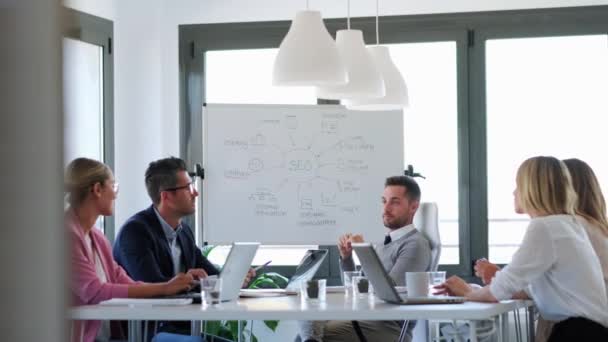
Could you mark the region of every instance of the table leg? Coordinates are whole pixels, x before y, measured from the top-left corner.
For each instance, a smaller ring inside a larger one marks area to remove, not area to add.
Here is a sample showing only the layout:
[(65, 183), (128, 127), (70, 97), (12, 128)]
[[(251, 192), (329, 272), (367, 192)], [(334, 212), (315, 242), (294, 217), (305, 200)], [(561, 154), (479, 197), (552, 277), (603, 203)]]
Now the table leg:
[(503, 337), (503, 341), (510, 341), (509, 337), (510, 333), (509, 328), (509, 314), (508, 312), (501, 314), (502, 318), (502, 324), (501, 328), (503, 332), (502, 335)]
[(238, 326), (237, 332), (238, 330), (237, 342), (242, 342), (242, 321), (238, 320), (240, 321), (237, 321), (237, 328)]
[(528, 337), (528, 342), (534, 342), (535, 340), (535, 336), (534, 315), (534, 306), (530, 306), (526, 309), (527, 315), (526, 314), (527, 319)]
[(503, 317), (504, 316), (501, 315), (497, 316), (495, 321), (494, 324), (496, 324), (497, 336), (497, 341), (500, 342), (504, 342), (503, 329)]
[(199, 320), (192, 320), (191, 323), (191, 336), (200, 336), (201, 332), (201, 321)]
[(141, 321), (134, 320), (130, 320), (128, 324), (128, 331), (129, 329), (128, 338), (129, 342), (141, 342)]
[(468, 322), (470, 331), (469, 336), (470, 334), (470, 342), (478, 342), (477, 333), (476, 321), (474, 320), (472, 320)]

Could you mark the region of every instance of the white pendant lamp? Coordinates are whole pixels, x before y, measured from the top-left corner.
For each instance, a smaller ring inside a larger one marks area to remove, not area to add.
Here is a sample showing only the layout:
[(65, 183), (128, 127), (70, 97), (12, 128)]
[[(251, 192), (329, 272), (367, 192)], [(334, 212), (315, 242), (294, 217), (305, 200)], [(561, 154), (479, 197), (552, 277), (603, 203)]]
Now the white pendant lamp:
[(409, 98), (407, 86), (400, 72), (391, 59), (388, 47), (379, 45), (378, 20), (378, 1), (376, 1), (376, 46), (367, 47), (381, 71), (384, 81), (386, 94), (382, 97), (371, 99), (349, 99), (344, 102), (348, 110), (399, 110), (409, 105)]
[(328, 32), (318, 11), (309, 11), (307, 2), (307, 10), (297, 12), (286, 35), (283, 40), (274, 63), (273, 74), (273, 86), (318, 86), (337, 85), (346, 83), (347, 77), (345, 65), (341, 59), (335, 42)]
[(316, 94), (318, 98), (327, 99), (369, 99), (383, 97), (385, 94), (384, 84), (380, 70), (374, 61), (370, 52), (366, 49), (361, 30), (350, 30), (350, 0), (349, 0), (347, 14), (347, 29), (337, 31), (336, 38), (336, 43), (342, 59), (345, 63), (348, 76), (348, 81), (345, 85), (331, 86), (323, 86), (317, 87)]
[(348, 109), (355, 110), (397, 110), (409, 106), (408, 90), (405, 82), (401, 74), (391, 59), (388, 47), (376, 45), (368, 48), (376, 63), (379, 67), (383, 76), (386, 93), (383, 97), (371, 99), (347, 99), (344, 103)]

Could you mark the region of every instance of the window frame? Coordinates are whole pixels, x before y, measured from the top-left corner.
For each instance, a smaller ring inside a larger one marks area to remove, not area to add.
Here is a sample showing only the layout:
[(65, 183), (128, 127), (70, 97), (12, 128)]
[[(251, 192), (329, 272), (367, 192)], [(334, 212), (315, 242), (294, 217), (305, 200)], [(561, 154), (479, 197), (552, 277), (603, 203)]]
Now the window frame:
[[(63, 37), (77, 40), (98, 46), (102, 48), (103, 84), (103, 162), (113, 170), (115, 169), (114, 134), (114, 57), (113, 52), (114, 30), (112, 21), (85, 13), (72, 9), (63, 7), (63, 12), (65, 25), (63, 33)], [(113, 243), (116, 229), (114, 216), (108, 216), (104, 218), (104, 235)]]
[[(487, 163), (485, 89), (485, 43), (486, 39), (589, 34), (602, 34), (608, 32), (608, 5), (594, 6), (484, 12), (380, 17), (380, 44), (389, 44), (442, 41), (455, 41), (457, 45), (457, 119), (459, 203), (459, 239), (460, 263), (456, 265), (440, 265), (440, 269), (473, 280), (473, 262), (488, 255)], [(205, 101), (204, 76), (204, 52), (215, 50), (277, 48), (288, 29), (291, 21), (179, 25), (180, 154), (189, 164), (202, 163), (202, 107)], [(351, 18), (351, 28), (362, 29), (365, 41), (369, 43), (375, 42), (375, 17)], [(319, 276), (330, 278), (330, 283), (339, 278), (337, 248), (331, 245), (327, 273), (319, 272)], [(325, 24), (331, 34), (346, 27), (345, 19), (324, 19)]]

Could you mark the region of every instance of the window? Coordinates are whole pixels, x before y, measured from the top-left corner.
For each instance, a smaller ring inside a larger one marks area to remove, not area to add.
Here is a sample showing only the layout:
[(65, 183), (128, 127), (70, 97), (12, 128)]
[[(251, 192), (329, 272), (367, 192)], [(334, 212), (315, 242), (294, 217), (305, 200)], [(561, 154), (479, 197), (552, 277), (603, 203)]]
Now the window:
[[(111, 52), (111, 43), (113, 35), (113, 25), (111, 21), (69, 9), (65, 9), (68, 26), (65, 31), (66, 35), (63, 39), (63, 72), (64, 116), (64, 160), (65, 164), (78, 157), (85, 157), (101, 161), (113, 168), (114, 164), (113, 141), (113, 56)], [(111, 242), (114, 238), (114, 217), (101, 217), (96, 225), (104, 232)]]
[(489, 258), (493, 262), (508, 263), (523, 238), (528, 221), (528, 216), (514, 214), (513, 195), (517, 167), (527, 158), (538, 155), (551, 155), (561, 158), (579, 158), (589, 163), (596, 173), (603, 188), (604, 194), (608, 193), (608, 163), (602, 138), (607, 127), (603, 124), (608, 113), (608, 104), (605, 99), (608, 89), (608, 35), (588, 35), (584, 36), (570, 36), (487, 40), (486, 46), (487, 104)]
[[(205, 80), (206, 102), (213, 103), (282, 104), (316, 104), (317, 101), (313, 87), (272, 87), (272, 69), (277, 49), (253, 49), (251, 50), (238, 50), (208, 51), (205, 55), (205, 64), (206, 76)], [(253, 265), (260, 265), (272, 259), (272, 266), (285, 265), (297, 265), (308, 249), (318, 246), (294, 246), (264, 245), (259, 248), (253, 261)], [(230, 246), (218, 246), (212, 250), (209, 256), (211, 261), (218, 264), (223, 264), (230, 250)], [(250, 68), (253, 64), (256, 68)]]
[(317, 104), (314, 88), (310, 87), (272, 87), (272, 72), (274, 62), (278, 49), (254, 49), (252, 50), (242, 50), (210, 51), (205, 54), (205, 64), (206, 76), (205, 80), (206, 102), (211, 103), (234, 103), (257, 104)]
[(97, 45), (69, 38), (63, 38), (64, 76), (64, 109), (65, 117), (64, 132), (65, 140), (64, 158), (66, 164), (78, 157), (84, 157), (104, 161), (103, 114), (103, 48)]
[(436, 202), (439, 209), (439, 226), (442, 245), (440, 264), (459, 264), (459, 254), (458, 148), (457, 139), (457, 85), (456, 42), (439, 42), (396, 44), (388, 45), (394, 62), (404, 77), (407, 85), (410, 99), (410, 106), (404, 110), (404, 134), (405, 170), (408, 164), (414, 165), (416, 172), (420, 172), (426, 179), (416, 178), (421, 188), (423, 202)]

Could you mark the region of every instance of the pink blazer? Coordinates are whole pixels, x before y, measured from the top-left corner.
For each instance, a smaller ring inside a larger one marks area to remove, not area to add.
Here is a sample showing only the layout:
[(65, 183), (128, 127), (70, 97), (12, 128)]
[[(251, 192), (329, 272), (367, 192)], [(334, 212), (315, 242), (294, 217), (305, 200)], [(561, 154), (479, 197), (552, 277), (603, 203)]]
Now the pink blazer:
[[(73, 305), (84, 305), (97, 304), (102, 301), (114, 298), (128, 298), (128, 287), (132, 284), (136, 284), (114, 260), (112, 254), (110, 243), (102, 233), (96, 228), (91, 229), (90, 236), (93, 246), (93, 250), (97, 252), (106, 275), (107, 283), (102, 283), (96, 273), (94, 254), (89, 252), (84, 239), (84, 232), (72, 211), (68, 211), (65, 216), (65, 224), (71, 240), (71, 275), (70, 288)], [(72, 341), (94, 341), (100, 327), (101, 321), (79, 321), (73, 323)]]

